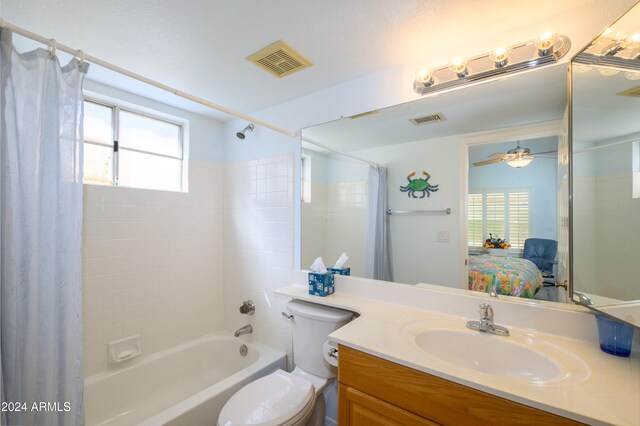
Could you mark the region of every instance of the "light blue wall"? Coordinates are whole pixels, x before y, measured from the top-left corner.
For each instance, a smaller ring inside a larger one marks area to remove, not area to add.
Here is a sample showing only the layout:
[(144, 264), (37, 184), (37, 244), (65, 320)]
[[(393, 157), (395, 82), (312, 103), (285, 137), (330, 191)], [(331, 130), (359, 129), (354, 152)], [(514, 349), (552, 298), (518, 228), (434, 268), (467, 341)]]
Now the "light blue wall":
[[(593, 150), (579, 152), (573, 156), (573, 172), (575, 176), (605, 176), (632, 172), (633, 165), (632, 160), (633, 157), (632, 142)], [(606, 142), (601, 143), (606, 145)]]
[[(474, 167), (472, 163), (485, 160), (493, 153), (505, 152), (515, 147), (515, 142), (479, 145), (469, 148), (469, 189), (498, 188), (531, 188), (532, 218), (532, 237), (553, 239), (557, 241), (557, 163), (555, 159), (536, 158), (526, 167), (518, 169), (500, 163), (486, 166)], [(557, 149), (557, 137), (521, 141), (521, 146), (530, 148), (532, 153), (553, 150)]]
[(216, 163), (224, 163), (223, 139), (224, 123), (214, 119), (165, 104), (118, 89), (88, 80), (84, 84), (85, 90), (142, 107), (147, 108), (187, 120), (189, 124), (189, 159), (193, 160)]

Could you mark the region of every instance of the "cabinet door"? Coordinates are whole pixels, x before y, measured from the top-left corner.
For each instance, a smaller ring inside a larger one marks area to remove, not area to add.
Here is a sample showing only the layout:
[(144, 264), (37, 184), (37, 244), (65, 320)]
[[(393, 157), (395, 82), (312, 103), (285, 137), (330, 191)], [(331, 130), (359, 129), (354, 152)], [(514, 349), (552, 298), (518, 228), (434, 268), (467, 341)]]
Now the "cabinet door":
[(433, 426), (438, 424), (430, 421), (421, 417), (347, 386), (340, 384), (339, 389), (339, 426), (346, 426), (353, 425), (360, 426)]

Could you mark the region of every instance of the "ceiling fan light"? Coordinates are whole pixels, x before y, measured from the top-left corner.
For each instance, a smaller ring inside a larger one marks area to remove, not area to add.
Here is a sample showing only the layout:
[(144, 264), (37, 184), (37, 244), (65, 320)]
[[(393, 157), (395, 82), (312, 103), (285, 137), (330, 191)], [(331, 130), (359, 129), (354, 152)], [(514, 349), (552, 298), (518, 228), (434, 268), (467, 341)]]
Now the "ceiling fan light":
[(525, 167), (529, 165), (533, 159), (534, 158), (516, 158), (518, 159), (511, 160), (504, 162), (508, 165), (513, 168), (521, 168)]

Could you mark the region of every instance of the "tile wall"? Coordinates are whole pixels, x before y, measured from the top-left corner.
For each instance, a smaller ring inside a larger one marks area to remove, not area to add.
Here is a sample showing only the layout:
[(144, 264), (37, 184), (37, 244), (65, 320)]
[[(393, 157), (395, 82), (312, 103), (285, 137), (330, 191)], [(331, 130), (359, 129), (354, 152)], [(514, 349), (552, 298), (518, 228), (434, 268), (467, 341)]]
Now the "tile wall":
[(365, 259), (367, 212), (368, 182), (364, 181), (350, 181), (328, 184), (327, 189), (326, 249), (327, 257), (326, 262), (332, 265), (344, 251), (350, 256), (347, 265), (351, 267), (351, 274), (355, 276), (364, 277)]
[(182, 193), (85, 185), (84, 191), (83, 269), (85, 376), (107, 370), (107, 342), (137, 334), (141, 335), (144, 356), (222, 328), (223, 322), (222, 274), (223, 204), (222, 188), (223, 166), (203, 162), (189, 161), (189, 193)]
[[(294, 155), (287, 155), (227, 165), (224, 171), (224, 247), (223, 254), (224, 327), (232, 331), (246, 324), (252, 324), (254, 330), (249, 339), (256, 339), (291, 355), (290, 322), (281, 315), (289, 299), (273, 295), (273, 290), (290, 284), (293, 264), (293, 226), (294, 208), (293, 201)], [(250, 298), (256, 305), (256, 313), (252, 316), (240, 314), (238, 310), (243, 301)]]
[(637, 254), (640, 250), (640, 198), (633, 198), (632, 173), (624, 173), (601, 176), (575, 176), (574, 182), (574, 280), (577, 289), (623, 300), (638, 299), (639, 295), (637, 287), (633, 285), (640, 275), (640, 265), (637, 261)]
[(307, 269), (317, 256), (322, 256), (327, 266), (332, 266), (342, 252), (346, 252), (349, 257), (347, 264), (351, 269), (351, 275), (364, 277), (364, 269), (366, 238), (368, 182), (364, 181), (350, 181), (326, 184), (325, 183), (312, 182), (311, 202), (302, 204), (302, 215), (301, 234), (303, 243), (302, 248), (302, 268)]

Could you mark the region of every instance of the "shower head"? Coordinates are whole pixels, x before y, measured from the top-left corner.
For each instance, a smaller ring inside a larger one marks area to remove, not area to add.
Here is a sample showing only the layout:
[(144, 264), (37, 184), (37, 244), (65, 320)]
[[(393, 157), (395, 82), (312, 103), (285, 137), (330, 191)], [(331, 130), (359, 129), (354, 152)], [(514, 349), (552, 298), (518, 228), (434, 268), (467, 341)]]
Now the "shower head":
[(253, 131), (254, 127), (254, 125), (253, 123), (249, 123), (242, 131), (236, 133), (237, 138), (241, 140), (244, 140), (245, 138), (245, 133), (249, 131)]

